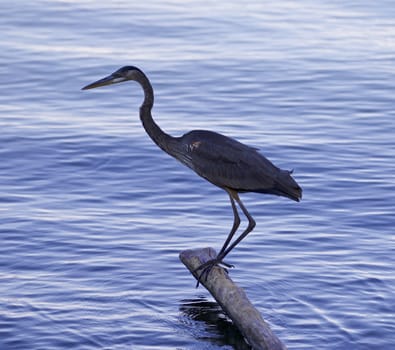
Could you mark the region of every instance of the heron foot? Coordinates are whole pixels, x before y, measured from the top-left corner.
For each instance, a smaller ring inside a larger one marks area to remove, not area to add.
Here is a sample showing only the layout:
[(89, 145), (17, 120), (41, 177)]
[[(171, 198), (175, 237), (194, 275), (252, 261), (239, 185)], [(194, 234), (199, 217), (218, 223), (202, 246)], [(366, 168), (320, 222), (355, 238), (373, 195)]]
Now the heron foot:
[(226, 268), (232, 268), (235, 266), (222, 261), (222, 257), (218, 256), (217, 257), (206, 262), (202, 264), (193, 271), (195, 273), (196, 271), (196, 273), (200, 270), (202, 270), (198, 276), (197, 281), (196, 287), (197, 289), (204, 275), (204, 280), (207, 281), (208, 276), (213, 267), (217, 265), (222, 265), (226, 267), (224, 271), (228, 272)]

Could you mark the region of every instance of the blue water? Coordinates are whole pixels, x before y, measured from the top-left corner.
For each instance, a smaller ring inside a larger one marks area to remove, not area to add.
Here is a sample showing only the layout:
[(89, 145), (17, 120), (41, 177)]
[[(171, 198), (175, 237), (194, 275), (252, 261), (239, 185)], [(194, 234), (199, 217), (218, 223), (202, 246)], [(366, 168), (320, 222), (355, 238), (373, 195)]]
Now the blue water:
[(395, 343), (395, 117), (394, 106), (395, 84), (395, 7), (392, 1), (318, 1), (244, 2), (178, 1), (39, 1), (0, 2), (1, 23), (0, 148), (0, 349), (247, 349), (241, 336), (203, 288), (195, 289), (195, 281), (178, 259), (180, 250), (208, 246), (219, 249), (232, 225), (232, 214), (226, 193), (208, 183), (158, 149), (143, 131), (137, 113), (143, 95), (138, 85), (132, 83), (83, 92), (79, 88), (125, 65), (138, 65), (152, 80), (156, 96), (154, 115), (160, 126), (175, 136), (196, 128), (213, 129), (256, 147), (279, 167), (295, 170), (294, 176), (305, 191), (300, 204), (281, 198), (255, 194), (242, 194), (242, 199), (258, 223), (256, 229), (228, 257), (237, 268), (229, 272), (289, 349), (392, 349)]

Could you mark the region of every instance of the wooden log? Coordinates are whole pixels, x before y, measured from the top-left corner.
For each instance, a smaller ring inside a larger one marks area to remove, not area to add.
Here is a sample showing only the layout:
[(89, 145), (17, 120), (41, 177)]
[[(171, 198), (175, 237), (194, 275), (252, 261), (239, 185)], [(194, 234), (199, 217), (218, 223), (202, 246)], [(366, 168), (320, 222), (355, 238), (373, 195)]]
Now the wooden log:
[[(250, 302), (242, 288), (238, 287), (231, 279), (225, 269), (219, 266), (215, 266), (208, 275), (207, 280), (203, 277), (200, 282), (210, 293), (234, 323), (254, 350), (286, 350), (285, 346), (275, 335), (259, 313)], [(199, 272), (195, 274), (194, 270), (205, 262), (216, 257), (216, 251), (212, 248), (203, 248), (201, 249), (187, 250), (180, 252), (180, 259), (197, 280)]]

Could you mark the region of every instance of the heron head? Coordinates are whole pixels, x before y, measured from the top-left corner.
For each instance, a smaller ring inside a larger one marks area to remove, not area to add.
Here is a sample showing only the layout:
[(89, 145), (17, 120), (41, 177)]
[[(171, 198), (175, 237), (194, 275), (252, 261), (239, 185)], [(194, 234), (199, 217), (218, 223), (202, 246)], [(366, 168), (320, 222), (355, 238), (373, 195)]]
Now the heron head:
[(138, 75), (145, 74), (141, 70), (136, 67), (132, 66), (126, 66), (119, 69), (110, 75), (106, 77), (92, 83), (82, 88), (82, 90), (92, 89), (99, 87), (118, 83), (130, 80), (138, 80)]

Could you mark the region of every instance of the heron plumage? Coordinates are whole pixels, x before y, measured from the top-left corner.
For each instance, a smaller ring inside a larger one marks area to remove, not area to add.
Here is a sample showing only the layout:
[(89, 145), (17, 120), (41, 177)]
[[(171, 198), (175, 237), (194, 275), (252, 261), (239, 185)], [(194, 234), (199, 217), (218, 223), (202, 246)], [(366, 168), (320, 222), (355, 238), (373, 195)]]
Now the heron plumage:
[(279, 169), (269, 160), (259, 153), (257, 149), (244, 144), (234, 139), (212, 131), (202, 130), (194, 130), (184, 135), (181, 139), (185, 149), (188, 153), (188, 160), (185, 164), (191, 168), (199, 175), (215, 185), (224, 188), (229, 188), (238, 192), (253, 192), (273, 194), (287, 197), (295, 200), (299, 200), (301, 196), (301, 189), (292, 178), (289, 171)]
[[(302, 189), (291, 176), (291, 172), (277, 167), (254, 148), (246, 145), (234, 139), (212, 131), (202, 130), (191, 131), (180, 137), (174, 137), (164, 132), (153, 120), (151, 113), (154, 101), (154, 95), (152, 86), (146, 75), (139, 69), (133, 66), (126, 66), (106, 77), (84, 87), (84, 90), (131, 80), (138, 82), (144, 90), (144, 100), (140, 108), (140, 118), (144, 128), (153, 141), (163, 150), (193, 170), (199, 175), (215, 185), (223, 189), (228, 193), (234, 214), (234, 221), (231, 231), (216, 258), (200, 266), (197, 270), (203, 269), (198, 279), (198, 284), (201, 277), (206, 271), (207, 275), (213, 265), (221, 263), (229, 267), (223, 260), (228, 253), (255, 228), (255, 222), (238, 196), (239, 192), (254, 192), (272, 194), (289, 198), (296, 201), (300, 201), (302, 194)], [(240, 221), (235, 202), (236, 202), (248, 220), (247, 228), (232, 242), (233, 237), (239, 226)]]

